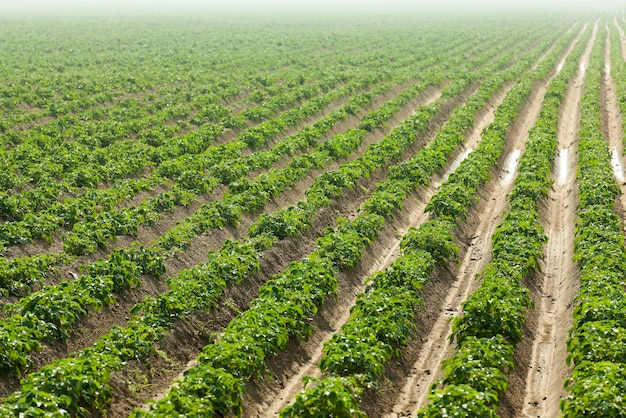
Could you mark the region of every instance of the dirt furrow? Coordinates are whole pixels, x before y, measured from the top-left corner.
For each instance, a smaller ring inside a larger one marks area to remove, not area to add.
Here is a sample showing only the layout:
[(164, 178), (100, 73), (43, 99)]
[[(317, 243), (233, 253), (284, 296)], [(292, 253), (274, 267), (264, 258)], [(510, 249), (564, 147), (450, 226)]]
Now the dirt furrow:
[(614, 25), (618, 31), (620, 40), (622, 55), (625, 61), (626, 59), (626, 34), (625, 34), (623, 29), (620, 25), (616, 18), (614, 18), (614, 22), (613, 20)]
[[(462, 249), (460, 266), (449, 266), (448, 271), (441, 271), (444, 276), (448, 274), (453, 276), (440, 280), (448, 283), (449, 291), (432, 288), (445, 285), (433, 279), (433, 286), (424, 288), (424, 306), (437, 311), (423, 313), (414, 344), (419, 346), (412, 365), (406, 365), (409, 373), (404, 378), (400, 392), (392, 407), (384, 411), (376, 411), (379, 415), (387, 417), (398, 417), (411, 416), (413, 412), (424, 405), (431, 386), (441, 375), (441, 364), (444, 359), (450, 357), (454, 351), (454, 346), (449, 343), (449, 336), (451, 332), (451, 318), (462, 314), (462, 303), (480, 285), (474, 278), (490, 260), (491, 238), (508, 205), (507, 196), (512, 187), (516, 172), (518, 159), (522, 152), (530, 130), (537, 120), (545, 93), (550, 80), (563, 65), (559, 64), (549, 79), (537, 86), (520, 113), (520, 117), (507, 135), (507, 147), (497, 167), (497, 176), (493, 175), (491, 180), (480, 195), (480, 203), (471, 210), (467, 223), (461, 227), (458, 236)], [(565, 55), (569, 54), (574, 44), (573, 42)]]
[(528, 315), (523, 328), (523, 338), (516, 348), (515, 357), (515, 372), (510, 378), (509, 389), (505, 392), (499, 413), (504, 417), (553, 417), (559, 415), (559, 400), (565, 396), (563, 381), (571, 373), (566, 363), (566, 341), (572, 320), (573, 298), (577, 291), (578, 270), (573, 261), (574, 219), (577, 200), (576, 187), (576, 152), (580, 115), (579, 105), (583, 92), (585, 70), (589, 64), (589, 57), (594, 40), (596, 28), (580, 61), (579, 70), (571, 81), (561, 108), (557, 133), (559, 143), (554, 175), (556, 180), (545, 205), (541, 209), (542, 224), (549, 239), (545, 251), (546, 256), (540, 272), (524, 282), (530, 289), (535, 308)]

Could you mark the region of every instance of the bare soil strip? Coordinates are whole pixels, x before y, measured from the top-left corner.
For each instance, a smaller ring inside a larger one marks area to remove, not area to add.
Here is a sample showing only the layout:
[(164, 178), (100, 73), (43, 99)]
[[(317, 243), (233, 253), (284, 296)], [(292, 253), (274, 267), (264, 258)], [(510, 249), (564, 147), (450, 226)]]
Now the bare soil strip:
[[(474, 278), (490, 260), (491, 238), (508, 205), (507, 196), (511, 189), (516, 172), (518, 158), (524, 148), (524, 144), (528, 137), (528, 132), (536, 122), (547, 87), (551, 79), (563, 65), (559, 65), (551, 77), (536, 87), (507, 138), (507, 149), (497, 167), (497, 172), (481, 194), (479, 204), (471, 210), (467, 223), (461, 227), (458, 236), (462, 250), (460, 266), (448, 266), (453, 277), (449, 285), (449, 291), (436, 290), (428, 287), (424, 289), (424, 307), (433, 306), (438, 310), (431, 319), (427, 313), (413, 343), (419, 347), (412, 366), (406, 365), (410, 373), (405, 377), (400, 391), (391, 408), (386, 410), (374, 409), (366, 411), (373, 416), (398, 417), (411, 416), (418, 409), (424, 405), (431, 386), (441, 375), (441, 362), (453, 354), (455, 347), (448, 342), (451, 331), (451, 318), (462, 313), (461, 303), (480, 285)], [(574, 44), (573, 42), (561, 62), (565, 60)]]
[(516, 148), (509, 153), (506, 158), (503, 169), (499, 175), (500, 185), (505, 186), (511, 184), (516, 172), (517, 165), (521, 154), (521, 150)]
[(557, 186), (561, 186), (566, 185), (569, 171), (569, 148), (560, 148), (556, 157), (557, 163), (556, 162), (557, 168), (558, 178), (556, 182)]
[(616, 148), (612, 147), (611, 150), (611, 164), (613, 171), (615, 177), (619, 184), (624, 184), (624, 176), (623, 171), (620, 154)]
[(559, 415), (559, 400), (565, 396), (563, 381), (571, 372), (566, 363), (566, 341), (572, 321), (573, 299), (578, 290), (578, 270), (573, 261), (574, 219), (577, 200), (576, 185), (576, 144), (578, 140), (580, 113), (579, 104), (583, 94), (585, 69), (589, 62), (589, 57), (596, 33), (594, 27), (594, 32), (581, 59), (579, 70), (571, 82), (561, 108), (557, 134), (559, 142), (559, 157), (555, 166), (557, 182), (550, 192), (547, 202), (540, 210), (544, 230), (549, 239), (545, 251), (546, 256), (541, 271), (525, 283), (530, 290), (535, 307), (528, 315), (523, 328), (523, 340), (519, 343), (515, 353), (515, 373), (511, 376), (509, 389), (504, 395), (500, 411), (502, 417), (553, 417)]
[(626, 60), (626, 34), (625, 34), (623, 29), (620, 25), (616, 18), (614, 18), (614, 22), (613, 22), (619, 34), (622, 53), (623, 58)]

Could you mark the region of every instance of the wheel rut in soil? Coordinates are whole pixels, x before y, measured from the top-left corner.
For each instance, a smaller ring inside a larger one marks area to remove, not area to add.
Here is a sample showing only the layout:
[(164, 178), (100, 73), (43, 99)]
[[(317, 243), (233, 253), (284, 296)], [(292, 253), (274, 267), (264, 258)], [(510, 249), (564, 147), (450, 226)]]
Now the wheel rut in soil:
[[(409, 372), (402, 377), (403, 381), (397, 384), (402, 387), (392, 406), (386, 410), (375, 409), (373, 414), (388, 417), (403, 417), (410, 416), (425, 404), (431, 386), (441, 375), (441, 366), (443, 359), (451, 357), (455, 347), (448, 342), (451, 331), (451, 318), (462, 313), (462, 303), (479, 285), (475, 277), (491, 259), (491, 240), (487, 238), (492, 236), (508, 205), (507, 196), (512, 187), (516, 172), (518, 156), (523, 152), (524, 144), (528, 137), (528, 132), (536, 122), (548, 84), (562, 65), (559, 65), (549, 79), (538, 85), (520, 113), (521, 117), (517, 121), (507, 136), (507, 148), (498, 164), (497, 173), (481, 193), (479, 204), (471, 210), (467, 223), (459, 228), (458, 235), (462, 250), (460, 266), (448, 266), (449, 278), (442, 278), (440, 286), (447, 284), (450, 290), (424, 288), (424, 306), (437, 311), (423, 315), (425, 324), (420, 324), (420, 330), (414, 340), (416, 347), (412, 365), (404, 365)], [(562, 63), (573, 47), (574, 41), (561, 59)]]

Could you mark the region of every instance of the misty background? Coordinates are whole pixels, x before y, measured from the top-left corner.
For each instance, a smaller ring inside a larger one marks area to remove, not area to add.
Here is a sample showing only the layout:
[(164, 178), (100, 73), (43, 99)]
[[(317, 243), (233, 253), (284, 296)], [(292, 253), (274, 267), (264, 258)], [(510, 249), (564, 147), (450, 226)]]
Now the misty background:
[(337, 13), (366, 14), (389, 14), (431, 12), (462, 13), (503, 12), (528, 12), (535, 13), (543, 11), (578, 12), (593, 12), (622, 10), (625, 4), (618, 0), (528, 0), (522, 1), (498, 0), (437, 0), (433, 1), (417, 0), (256, 0), (0, 0), (0, 15), (4, 17), (11, 16), (75, 16), (79, 15), (102, 16), (121, 16), (166, 15), (172, 16), (230, 14), (246, 15), (255, 14), (261, 15), (294, 14), (303, 15)]

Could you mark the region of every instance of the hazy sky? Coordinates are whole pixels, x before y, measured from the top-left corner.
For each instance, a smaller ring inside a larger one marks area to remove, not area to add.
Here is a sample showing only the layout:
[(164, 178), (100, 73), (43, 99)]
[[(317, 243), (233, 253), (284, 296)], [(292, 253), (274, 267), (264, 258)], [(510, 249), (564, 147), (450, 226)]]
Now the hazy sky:
[(224, 12), (237, 13), (256, 13), (299, 12), (303, 13), (345, 11), (354, 11), (362, 13), (383, 12), (398, 12), (434, 10), (456, 11), (463, 10), (482, 10), (490, 7), (496, 10), (522, 10), (537, 11), (546, 9), (575, 10), (598, 10), (604, 8), (623, 8), (624, 2), (617, 0), (467, 0), (308, 0), (95, 0), (0, 0), (0, 15), (15, 14), (59, 15), (78, 15), (82, 14), (99, 15), (188, 14)]

